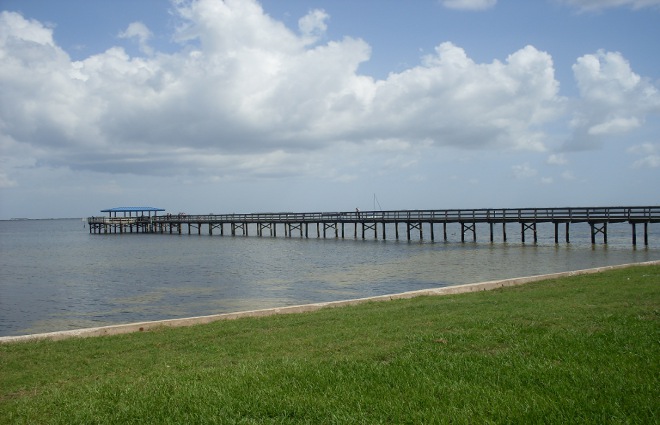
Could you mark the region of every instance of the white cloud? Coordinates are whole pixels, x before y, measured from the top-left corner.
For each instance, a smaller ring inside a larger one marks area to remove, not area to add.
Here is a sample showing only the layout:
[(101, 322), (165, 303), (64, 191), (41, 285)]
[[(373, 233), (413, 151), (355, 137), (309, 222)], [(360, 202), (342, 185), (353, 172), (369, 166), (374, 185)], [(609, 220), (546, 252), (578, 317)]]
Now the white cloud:
[(660, 145), (651, 143), (643, 143), (643, 144), (632, 146), (627, 150), (629, 153), (642, 155), (660, 153)]
[[(52, 30), (9, 11), (0, 14), (0, 54), (4, 59), (0, 74), (2, 135), (31, 148), (40, 164), (111, 173), (158, 175), (259, 176), (322, 175), (324, 160), (339, 145), (350, 146), (363, 161), (370, 155), (397, 146), (404, 164), (418, 160), (417, 148), (452, 146), (463, 149), (517, 149), (540, 151), (546, 146), (543, 126), (555, 120), (563, 111), (565, 100), (558, 96), (552, 58), (530, 45), (511, 54), (505, 61), (475, 63), (462, 48), (445, 42), (417, 66), (379, 80), (356, 73), (360, 64), (370, 58), (370, 47), (364, 40), (349, 38), (310, 46), (310, 37), (324, 34), (328, 15), (314, 10), (300, 21), (301, 36), (267, 15), (255, 1), (242, 0), (177, 2), (181, 25), (173, 36), (183, 45), (179, 52), (130, 57), (120, 46), (75, 62), (53, 41)], [(147, 42), (151, 34), (143, 24), (133, 23), (121, 35)]]
[(0, 16), (0, 21), (3, 25), (0, 25), (0, 40), (6, 43), (10, 37), (26, 42), (30, 42), (42, 45), (54, 46), (54, 42), (52, 36), (52, 30), (35, 20), (28, 20), (22, 17), (19, 13), (2, 12)]
[(645, 144), (636, 145), (629, 148), (627, 152), (642, 157), (633, 163), (634, 168), (660, 168), (660, 144), (644, 143)]
[(552, 154), (548, 157), (547, 162), (547, 164), (552, 165), (564, 165), (568, 163), (566, 156), (563, 154)]
[(13, 180), (4, 173), (0, 173), (0, 188), (9, 188), (14, 187), (18, 185), (16, 181)]
[(660, 155), (650, 155), (646, 157), (636, 161), (632, 164), (634, 168), (660, 168)]
[(315, 42), (325, 34), (327, 29), (326, 21), (329, 19), (329, 15), (323, 10), (316, 9), (310, 12), (299, 20), (299, 28), (304, 37), (309, 38), (310, 42)]
[(538, 171), (530, 166), (528, 163), (525, 163), (520, 165), (516, 165), (512, 167), (513, 174), (516, 179), (528, 179), (534, 177), (538, 174)]
[(623, 117), (612, 117), (610, 120), (593, 126), (588, 128), (587, 133), (590, 135), (605, 135), (615, 133), (623, 133), (631, 130), (641, 125), (640, 120), (635, 117), (631, 117), (627, 118)]
[(119, 33), (118, 37), (127, 39), (134, 38), (138, 40), (140, 51), (148, 55), (153, 54), (153, 50), (148, 43), (153, 35), (146, 25), (140, 22), (133, 22), (128, 26), (126, 30)]
[(608, 8), (623, 7), (629, 7), (635, 10), (651, 7), (660, 7), (660, 0), (559, 0), (562, 2), (583, 12), (592, 11), (600, 11)]
[(537, 127), (554, 119), (561, 110), (564, 101), (557, 95), (558, 84), (554, 77), (553, 61), (548, 54), (528, 46), (510, 55), (504, 63), (497, 61), (487, 64), (478, 64), (471, 60), (463, 49), (447, 42), (436, 47), (436, 54), (425, 57), (422, 65), (394, 74), (376, 84), (371, 105), (373, 123), (380, 129), (399, 138), (414, 138), (431, 140), (437, 145), (446, 145), (467, 148), (480, 148), (491, 146), (536, 150), (544, 150), (544, 137)]
[(660, 112), (660, 93), (654, 85), (633, 72), (627, 60), (619, 52), (606, 52), (601, 50), (595, 54), (584, 55), (572, 66), (581, 96), (572, 123), (575, 133), (573, 148), (583, 148), (592, 146), (599, 140), (593, 136), (602, 136), (611, 134), (628, 132), (640, 126), (648, 114), (656, 114)]
[(498, 0), (440, 0), (441, 4), (446, 7), (451, 9), (464, 10), (483, 10), (491, 8), (495, 6)]

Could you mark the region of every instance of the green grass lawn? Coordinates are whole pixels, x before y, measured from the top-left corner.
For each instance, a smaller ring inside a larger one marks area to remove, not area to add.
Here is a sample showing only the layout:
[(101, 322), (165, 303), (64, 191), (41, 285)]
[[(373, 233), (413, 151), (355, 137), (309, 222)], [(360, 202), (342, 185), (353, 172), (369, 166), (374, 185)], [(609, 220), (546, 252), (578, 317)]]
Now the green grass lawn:
[(184, 328), (164, 328), (154, 331), (106, 337), (0, 344), (0, 423), (64, 423), (68, 424), (121, 423), (189, 424), (194, 423), (471, 423), (621, 423), (660, 424), (660, 266), (640, 266), (594, 274), (539, 282), (494, 291), (363, 304), (308, 313), (224, 321)]

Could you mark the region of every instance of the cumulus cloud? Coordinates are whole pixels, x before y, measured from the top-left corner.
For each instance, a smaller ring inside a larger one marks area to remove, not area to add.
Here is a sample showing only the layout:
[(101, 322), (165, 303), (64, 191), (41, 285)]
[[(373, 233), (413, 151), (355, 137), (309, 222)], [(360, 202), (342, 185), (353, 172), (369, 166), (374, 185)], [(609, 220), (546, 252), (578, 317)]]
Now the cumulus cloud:
[(441, 4), (446, 7), (451, 9), (464, 10), (472, 10), (472, 11), (489, 9), (495, 6), (498, 0), (440, 0)]
[(299, 29), (304, 36), (309, 38), (310, 42), (314, 42), (321, 38), (325, 33), (327, 29), (326, 19), (327, 21), (329, 19), (329, 15), (323, 10), (318, 9), (310, 12), (299, 20)]
[[(442, 43), (416, 66), (379, 80), (358, 73), (359, 64), (370, 59), (370, 46), (363, 40), (348, 37), (316, 44), (326, 29), (327, 13), (314, 10), (299, 21), (300, 35), (265, 14), (257, 2), (246, 0), (200, 0), (174, 3), (181, 23), (173, 36), (181, 45), (180, 51), (131, 57), (119, 46), (75, 62), (53, 40), (52, 29), (11, 12), (0, 14), (0, 54), (3, 59), (0, 81), (3, 96), (0, 100), (1, 136), (31, 147), (39, 164), (111, 173), (164, 174), (200, 174), (224, 178), (237, 175), (274, 176), (320, 172), (323, 156), (338, 146), (352, 146), (363, 155), (400, 145), (406, 162), (417, 159), (416, 149), (438, 146), (451, 146), (463, 149), (495, 148), (540, 151), (546, 149), (543, 127), (560, 116), (566, 103), (559, 95), (551, 56), (528, 45), (502, 60), (477, 64), (463, 49), (451, 43)], [(133, 23), (119, 36), (135, 38), (146, 47), (152, 33), (141, 23)]]
[(153, 54), (153, 50), (148, 43), (150, 39), (153, 35), (146, 25), (140, 22), (133, 22), (128, 26), (126, 30), (119, 33), (117, 37), (128, 39), (132, 38), (136, 38), (139, 44), (140, 51), (148, 55)]
[(647, 115), (660, 113), (660, 92), (652, 83), (633, 72), (627, 60), (619, 52), (607, 52), (602, 50), (594, 54), (584, 55), (572, 66), (581, 97), (572, 122), (575, 134), (571, 147), (578, 148), (593, 147), (600, 140), (598, 136), (626, 133), (641, 126)]
[(577, 9), (582, 12), (600, 11), (608, 8), (623, 7), (629, 7), (635, 10), (650, 7), (660, 7), (660, 0), (560, 0), (561, 2)]

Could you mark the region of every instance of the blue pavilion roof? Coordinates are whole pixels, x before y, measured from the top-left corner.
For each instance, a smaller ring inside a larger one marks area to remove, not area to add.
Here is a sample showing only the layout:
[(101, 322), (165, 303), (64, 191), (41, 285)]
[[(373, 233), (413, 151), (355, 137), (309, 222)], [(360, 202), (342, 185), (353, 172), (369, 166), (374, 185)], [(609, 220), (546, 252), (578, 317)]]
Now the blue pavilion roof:
[(118, 207), (102, 210), (100, 211), (103, 212), (148, 212), (165, 211), (165, 209), (158, 208), (152, 207), (147, 207), (141, 206), (143, 207)]

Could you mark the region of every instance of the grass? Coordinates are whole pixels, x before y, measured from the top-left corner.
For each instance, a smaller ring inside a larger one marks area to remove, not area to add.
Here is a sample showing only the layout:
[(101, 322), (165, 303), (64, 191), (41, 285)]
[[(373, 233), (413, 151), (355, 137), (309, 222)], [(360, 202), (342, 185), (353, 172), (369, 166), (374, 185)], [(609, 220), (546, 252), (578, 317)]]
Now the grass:
[(541, 282), (494, 291), (366, 304), (301, 314), (246, 319), (117, 336), (57, 341), (39, 341), (0, 345), (0, 423), (104, 423), (200, 423), (458, 423), (660, 423), (660, 266), (643, 266)]

